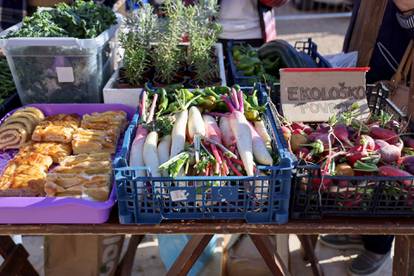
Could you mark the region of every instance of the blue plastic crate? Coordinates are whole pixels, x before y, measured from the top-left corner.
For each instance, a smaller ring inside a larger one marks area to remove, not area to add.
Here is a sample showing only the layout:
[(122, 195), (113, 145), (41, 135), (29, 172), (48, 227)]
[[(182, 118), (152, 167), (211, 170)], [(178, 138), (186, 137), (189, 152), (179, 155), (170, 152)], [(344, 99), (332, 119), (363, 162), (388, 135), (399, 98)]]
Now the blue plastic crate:
[[(242, 40), (228, 40), (226, 47), (226, 57), (228, 61), (229, 70), (230, 74), (230, 80), (233, 84), (237, 84), (243, 87), (251, 87), (257, 82), (261, 81), (259, 77), (255, 76), (244, 76), (242, 72), (238, 70), (234, 61), (232, 52), (234, 45), (242, 45), (247, 43)], [(296, 50), (304, 54), (303, 58), (307, 59), (311, 58), (316, 64), (320, 68), (330, 68), (331, 66), (329, 62), (320, 54), (319, 55), (317, 44), (313, 42), (311, 38), (308, 38), (308, 40), (302, 41), (296, 41), (295, 46)]]
[[(129, 153), (131, 144), (136, 132), (136, 126), (131, 124), (126, 132), (122, 151), (115, 162), (115, 176), (117, 188), (120, 223), (125, 224), (157, 224), (164, 220), (225, 219), (242, 219), (249, 223), (273, 223), (282, 224), (288, 221), (291, 178), (294, 159), (288, 149), (282, 133), (274, 118), (269, 105), (263, 117), (272, 138), (273, 148), (277, 150), (279, 161), (277, 166), (258, 166), (259, 171), (266, 172), (266, 175), (247, 176), (215, 177), (190, 176), (173, 178), (167, 177), (138, 177), (138, 170), (147, 170), (143, 167), (128, 167)], [(266, 93), (261, 93), (260, 102), (268, 102)]]

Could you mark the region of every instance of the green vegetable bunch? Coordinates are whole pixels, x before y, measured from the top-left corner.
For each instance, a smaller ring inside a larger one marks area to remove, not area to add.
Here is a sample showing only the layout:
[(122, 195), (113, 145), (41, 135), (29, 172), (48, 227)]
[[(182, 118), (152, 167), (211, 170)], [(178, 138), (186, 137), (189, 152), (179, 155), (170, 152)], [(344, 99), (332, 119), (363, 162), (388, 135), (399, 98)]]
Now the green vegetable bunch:
[(145, 4), (135, 13), (129, 15), (124, 22), (123, 31), (120, 35), (120, 43), (125, 50), (124, 57), (124, 66), (127, 79), (131, 84), (138, 85), (142, 83), (145, 71), (150, 67), (151, 60), (150, 59), (151, 43), (158, 31), (158, 19), (152, 6), (148, 4)]
[(5, 99), (15, 92), (16, 89), (13, 80), (12, 75), (9, 69), (9, 67), (7, 61), (4, 57), (0, 57), (0, 104), (4, 102)]
[(25, 17), (22, 26), (16, 31), (11, 33), (6, 37), (73, 37), (83, 39), (96, 37), (111, 26), (116, 23), (116, 17), (113, 11), (109, 8), (100, 4), (97, 4), (92, 1), (77, 0), (71, 5), (64, 3), (57, 4), (54, 9), (39, 9), (30, 17)]
[(189, 37), (189, 53), (188, 57), (190, 65), (194, 66), (196, 75), (196, 81), (201, 84), (204, 84), (217, 77), (217, 64), (213, 59), (214, 49), (215, 44), (222, 29), (220, 24), (213, 20), (218, 14), (218, 6), (217, 1), (201, 1), (197, 5), (189, 6), (186, 10), (186, 15), (187, 29)]
[(237, 70), (242, 72), (243, 76), (254, 77), (258, 78), (252, 80), (252, 84), (258, 80), (260, 80), (266, 83), (273, 83), (278, 81), (276, 76), (274, 75), (282, 65), (279, 58), (272, 60), (270, 58), (260, 59), (257, 50), (249, 45), (235, 45), (232, 50), (233, 56)]

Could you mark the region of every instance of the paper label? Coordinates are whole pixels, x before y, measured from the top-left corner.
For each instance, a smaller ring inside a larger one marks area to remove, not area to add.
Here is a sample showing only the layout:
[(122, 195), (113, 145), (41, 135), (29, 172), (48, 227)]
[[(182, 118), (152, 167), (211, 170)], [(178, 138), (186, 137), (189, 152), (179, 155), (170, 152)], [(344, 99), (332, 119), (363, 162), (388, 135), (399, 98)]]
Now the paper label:
[(354, 104), (358, 104), (359, 108), (359, 113), (358, 118), (363, 120), (369, 116), (369, 109), (366, 97), (366, 83), (365, 76), (366, 72), (361, 69), (356, 68), (355, 70), (327, 69), (322, 70), (312, 69), (283, 69), (280, 71), (281, 83), (280, 95), (282, 108), (284, 116), (290, 121), (311, 122), (323, 122), (328, 121), (331, 116), (336, 115), (348, 110)]
[(56, 67), (56, 71), (58, 79), (58, 82), (63, 83), (69, 83), (74, 82), (74, 75), (73, 68), (71, 67)]
[(187, 200), (187, 191), (185, 190), (173, 190), (175, 191), (171, 191), (170, 194), (171, 200), (174, 202), (179, 201), (183, 201)]

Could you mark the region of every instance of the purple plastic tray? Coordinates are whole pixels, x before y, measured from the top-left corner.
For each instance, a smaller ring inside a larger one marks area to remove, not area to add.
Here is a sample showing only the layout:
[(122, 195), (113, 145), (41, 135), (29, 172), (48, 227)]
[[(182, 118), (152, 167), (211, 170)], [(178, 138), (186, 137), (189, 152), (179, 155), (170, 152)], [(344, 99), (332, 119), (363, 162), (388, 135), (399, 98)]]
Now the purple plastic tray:
[[(111, 209), (116, 201), (116, 189), (114, 183), (108, 200), (104, 202), (97, 202), (75, 198), (67, 197), (0, 197), (0, 224), (97, 224), (107, 222)], [(30, 104), (38, 108), (44, 112), (46, 116), (62, 113), (76, 113), (80, 115), (95, 112), (102, 112), (112, 110), (122, 110), (127, 112), (130, 121), (136, 111), (132, 108), (121, 104)], [(5, 165), (15, 152), (10, 151), (0, 154), (0, 170), (2, 171)], [(7, 118), (13, 111), (5, 116)], [(123, 143), (119, 140), (118, 145)]]

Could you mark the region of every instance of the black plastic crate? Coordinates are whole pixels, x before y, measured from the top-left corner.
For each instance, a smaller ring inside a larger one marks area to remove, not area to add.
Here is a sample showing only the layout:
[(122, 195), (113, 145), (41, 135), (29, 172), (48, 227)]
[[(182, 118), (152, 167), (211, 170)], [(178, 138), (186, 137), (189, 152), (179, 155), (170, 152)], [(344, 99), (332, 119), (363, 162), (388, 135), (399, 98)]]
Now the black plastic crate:
[[(229, 69), (229, 80), (231, 84), (237, 84), (243, 87), (253, 87), (254, 83), (261, 81), (260, 77), (256, 76), (244, 76), (242, 72), (237, 70), (235, 62), (233, 58), (233, 47), (236, 45), (249, 45), (255, 48), (255, 45), (251, 45), (247, 42), (242, 40), (228, 40), (226, 47), (226, 57), (228, 61)], [(296, 41), (295, 46), (296, 50), (308, 56), (303, 58), (310, 58), (316, 63), (319, 68), (328, 68), (332, 66), (329, 63), (323, 56), (319, 54), (317, 44), (313, 42), (311, 38), (307, 38), (309, 39), (305, 41)]]
[[(291, 218), (296, 219), (319, 219), (325, 216), (347, 217), (414, 217), (414, 177), (383, 177), (375, 175), (371, 176), (356, 176), (352, 177), (338, 176), (325, 176), (322, 180), (319, 166), (311, 165), (303, 165), (299, 164), (293, 173), (291, 205)], [(373, 114), (378, 114), (383, 110), (393, 115), (394, 119), (398, 120), (402, 123), (407, 123), (406, 117), (388, 98), (389, 92), (385, 86), (379, 84), (367, 89), (368, 104)]]

